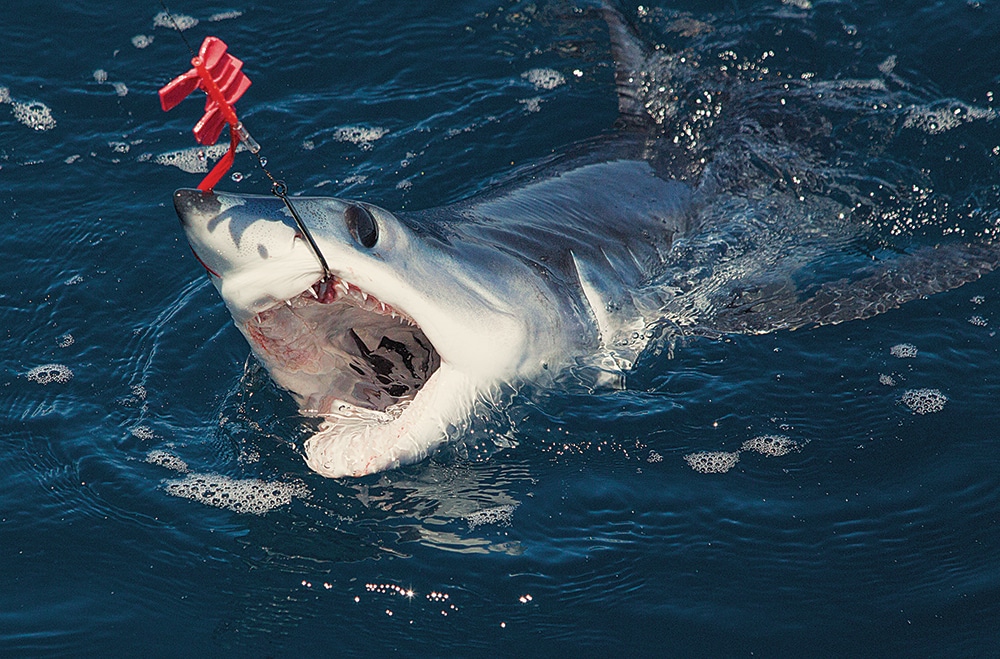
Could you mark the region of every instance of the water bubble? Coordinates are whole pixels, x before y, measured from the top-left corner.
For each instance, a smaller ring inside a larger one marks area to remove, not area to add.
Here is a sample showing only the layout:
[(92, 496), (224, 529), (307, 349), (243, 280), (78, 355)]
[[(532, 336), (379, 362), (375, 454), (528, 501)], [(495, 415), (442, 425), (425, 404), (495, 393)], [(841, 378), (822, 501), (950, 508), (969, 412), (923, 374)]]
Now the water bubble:
[(29, 370), (27, 374), (28, 379), (43, 385), (51, 383), (66, 383), (73, 377), (73, 373), (71, 369), (61, 364), (51, 363), (37, 366)]
[(660, 454), (654, 450), (650, 450), (649, 454), (647, 458), (647, 462), (652, 463), (657, 463), (662, 462), (663, 458), (661, 454)]
[(388, 129), (381, 127), (370, 127), (355, 125), (340, 127), (335, 131), (333, 136), (337, 141), (355, 144), (365, 150), (371, 149), (372, 142), (379, 140), (388, 133)]
[(182, 473), (187, 473), (189, 470), (187, 463), (178, 457), (166, 451), (160, 450), (153, 450), (148, 453), (146, 457), (146, 462), (160, 466)]
[(154, 27), (163, 27), (183, 31), (192, 28), (198, 24), (198, 19), (182, 14), (173, 14), (163, 11), (155, 15), (153, 21)]
[(480, 526), (489, 524), (494, 525), (509, 526), (511, 522), (513, 514), (517, 506), (514, 504), (508, 504), (477, 511), (467, 516), (466, 520), (469, 524), (470, 529), (474, 529)]
[(968, 322), (973, 325), (981, 327), (985, 327), (988, 325), (988, 321), (983, 317), (978, 315), (974, 315), (968, 319)]
[(303, 482), (266, 481), (258, 479), (236, 479), (216, 474), (190, 474), (184, 478), (165, 481), (164, 489), (171, 495), (189, 499), (211, 506), (231, 510), (235, 512), (262, 515), (278, 507), (289, 504), (295, 498), (303, 498), (309, 495), (309, 491)]
[(886, 386), (894, 386), (896, 383), (895, 379), (891, 375), (883, 374), (879, 374), (879, 383)]
[(907, 390), (900, 399), (902, 403), (915, 413), (922, 415), (941, 411), (945, 405), (948, 399), (939, 389), (924, 388), (918, 389)]
[(785, 455), (793, 451), (801, 448), (800, 444), (783, 435), (762, 435), (746, 441), (742, 445), (742, 449), (747, 451), (752, 450), (768, 457), (776, 457)]
[(994, 110), (959, 104), (952, 107), (912, 106), (903, 124), (904, 128), (912, 128), (931, 134), (938, 134), (946, 132), (966, 123), (981, 119), (991, 120), (995, 118)]
[(74, 344), (75, 340), (71, 334), (67, 333), (62, 335), (57, 338), (57, 345), (61, 348), (66, 348)]
[(242, 181), (244, 177), (242, 173), (234, 171), (231, 175), (231, 180), (238, 183)]
[(523, 73), (521, 77), (527, 80), (538, 89), (551, 90), (556, 88), (565, 83), (565, 77), (559, 72), (553, 69), (545, 68), (535, 68)]
[(16, 119), (23, 124), (37, 131), (43, 131), (55, 128), (56, 122), (52, 115), (51, 110), (43, 103), (36, 101), (25, 103), (17, 102), (13, 103), (13, 112)]
[(531, 113), (536, 113), (540, 111), (540, 105), (542, 100), (539, 96), (527, 99), (519, 99), (518, 102), (523, 105), (526, 112)]
[(917, 347), (912, 344), (906, 343), (903, 343), (892, 346), (890, 349), (890, 354), (895, 357), (900, 358), (915, 358), (918, 353)]
[(221, 12), (214, 14), (208, 18), (208, 21), (213, 22), (237, 18), (243, 15), (243, 12), (238, 10), (227, 11)]
[[(154, 163), (167, 166), (174, 166), (188, 173), (208, 173), (208, 162), (216, 160), (224, 155), (228, 148), (228, 144), (217, 144), (207, 147), (193, 147), (186, 149), (164, 153), (153, 158)], [(245, 149), (241, 143), (237, 148), (238, 152)]]
[(696, 452), (684, 456), (684, 458), (691, 468), (700, 473), (724, 473), (730, 470), (739, 460), (739, 452)]

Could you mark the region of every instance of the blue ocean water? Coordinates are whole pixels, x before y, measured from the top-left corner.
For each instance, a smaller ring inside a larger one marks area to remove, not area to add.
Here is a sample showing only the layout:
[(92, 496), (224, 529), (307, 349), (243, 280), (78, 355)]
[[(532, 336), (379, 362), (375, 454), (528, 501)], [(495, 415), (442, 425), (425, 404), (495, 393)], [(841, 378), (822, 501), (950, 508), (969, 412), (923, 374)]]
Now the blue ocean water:
[[(6, 266), (0, 274), (0, 401), (0, 650), (5, 656), (98, 655), (375, 656), (583, 655), (692, 656), (995, 656), (1000, 605), (1000, 444), (997, 274), (865, 320), (795, 332), (683, 339), (644, 354), (622, 392), (551, 392), (515, 401), (509, 413), (514, 442), (484, 451), (455, 447), (418, 465), (359, 480), (331, 481), (311, 473), (300, 458), (301, 442), (314, 425), (259, 369), (182, 236), (170, 203), (172, 190), (197, 184), (204, 164), (189, 132), (201, 107), (193, 100), (164, 115), (155, 90), (188, 67), (188, 49), (157, 3), (12, 2), (6, 10), (0, 61), (0, 246)], [(592, 3), (472, 2), (456, 7), (418, 3), (179, 3), (170, 7), (192, 46), (210, 33), (226, 40), (254, 82), (238, 109), (275, 170), (295, 193), (351, 196), (392, 209), (420, 209), (467, 197), (513, 169), (610, 130), (617, 113), (608, 35)], [(889, 128), (845, 105), (815, 125), (825, 133), (871, 145), (888, 185), (910, 177), (927, 199), (872, 221), (878, 230), (929, 244), (982, 230), (1000, 211), (1000, 127), (992, 109), (998, 79), (1000, 8), (989, 2), (692, 1), (621, 7), (650, 43), (700, 62), (708, 89), (726, 71), (746, 85), (794, 79), (842, 90), (873, 79), (909, 95), (914, 106), (873, 108), (907, 116)], [(244, 153), (223, 189), (265, 193), (267, 182)], [(739, 460), (725, 473), (696, 472), (684, 456), (719, 451)], [(763, 436), (772, 448), (794, 443), (794, 450), (772, 457), (742, 446)], [(819, 153), (832, 168), (846, 155)]]

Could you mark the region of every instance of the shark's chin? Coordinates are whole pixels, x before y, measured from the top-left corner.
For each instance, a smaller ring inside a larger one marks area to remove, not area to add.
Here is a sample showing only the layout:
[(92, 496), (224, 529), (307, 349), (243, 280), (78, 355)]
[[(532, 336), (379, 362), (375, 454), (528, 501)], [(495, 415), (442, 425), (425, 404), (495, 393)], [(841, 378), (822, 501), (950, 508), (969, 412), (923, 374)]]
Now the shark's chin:
[(411, 399), (380, 411), (343, 404), (338, 410), (328, 415), (319, 432), (305, 442), (306, 463), (311, 469), (326, 477), (361, 477), (421, 460), (447, 440), (471, 414), (480, 392), (487, 383), (476, 381), (443, 362)]
[[(311, 467), (327, 476), (362, 475), (409, 461), (410, 450), (395, 446), (404, 440), (394, 427), (421, 395), (421, 391), (437, 374), (443, 364), (437, 350), (412, 318), (339, 277), (333, 276), (318, 282), (296, 296), (254, 315), (241, 326), (254, 351), (278, 384), (295, 393), (303, 413), (325, 417), (321, 429), (324, 468), (307, 456)], [(317, 438), (306, 443), (306, 455), (316, 454)]]

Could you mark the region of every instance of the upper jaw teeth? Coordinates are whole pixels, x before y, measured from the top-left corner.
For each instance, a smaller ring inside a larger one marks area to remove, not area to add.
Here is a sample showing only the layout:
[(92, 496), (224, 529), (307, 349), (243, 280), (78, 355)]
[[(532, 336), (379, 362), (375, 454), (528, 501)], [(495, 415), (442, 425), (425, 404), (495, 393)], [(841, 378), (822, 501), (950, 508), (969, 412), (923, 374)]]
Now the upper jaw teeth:
[(416, 325), (409, 317), (354, 285), (338, 277), (333, 276), (315, 283), (307, 292), (321, 303), (331, 303), (339, 299), (349, 298), (351, 304), (366, 311), (389, 316), (411, 324)]

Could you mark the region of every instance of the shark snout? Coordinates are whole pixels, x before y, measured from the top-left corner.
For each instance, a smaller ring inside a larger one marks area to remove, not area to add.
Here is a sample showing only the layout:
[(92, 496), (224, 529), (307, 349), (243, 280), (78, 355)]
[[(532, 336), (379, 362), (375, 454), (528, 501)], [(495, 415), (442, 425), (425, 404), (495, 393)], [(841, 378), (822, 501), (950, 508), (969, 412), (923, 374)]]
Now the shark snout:
[(181, 223), (185, 229), (200, 218), (212, 218), (217, 216), (221, 209), (221, 203), (218, 197), (212, 192), (205, 192), (195, 189), (178, 189), (173, 196), (174, 206)]
[(215, 277), (223, 277), (234, 271), (262, 267), (293, 249), (297, 230), (280, 199), (269, 197), (209, 192), (191, 189), (179, 189), (174, 194), (174, 206), (191, 247), (202, 266)]

